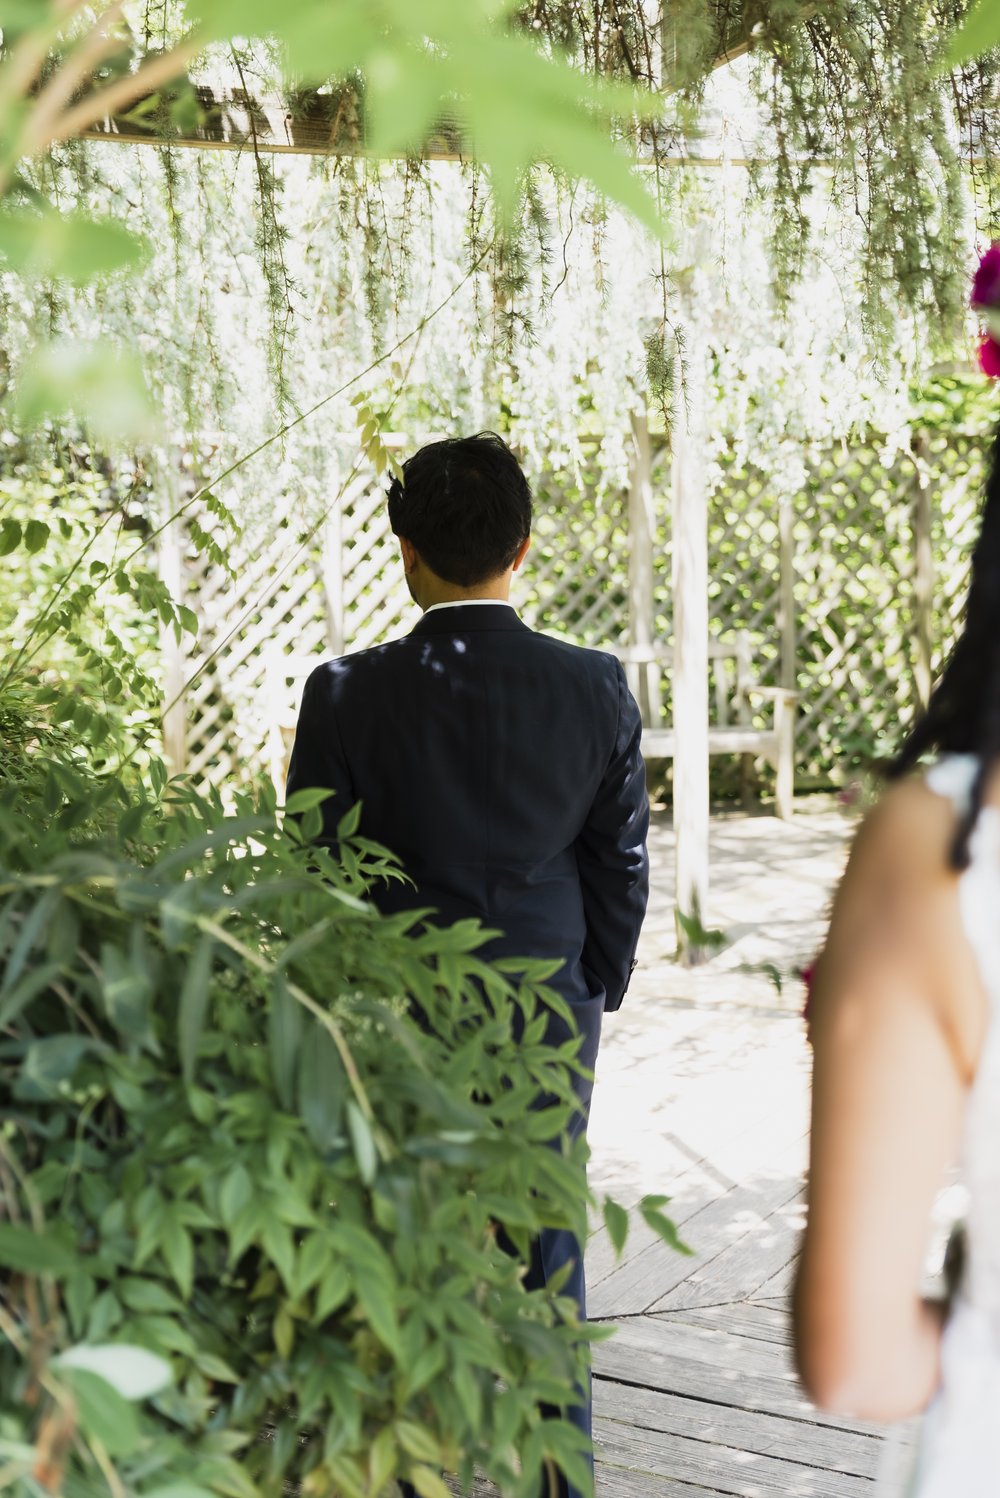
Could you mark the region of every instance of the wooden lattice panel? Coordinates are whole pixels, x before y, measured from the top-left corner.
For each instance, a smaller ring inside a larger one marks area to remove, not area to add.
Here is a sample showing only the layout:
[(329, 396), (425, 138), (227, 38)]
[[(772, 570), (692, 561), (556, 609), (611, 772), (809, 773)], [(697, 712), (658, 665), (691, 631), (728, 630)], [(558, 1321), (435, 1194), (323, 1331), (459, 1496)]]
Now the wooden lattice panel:
[(268, 659), (297, 652), (322, 654), (327, 645), (328, 625), (317, 545), (300, 537), (290, 525), (269, 526), (266, 536), (244, 536), (229, 549), (233, 575), (187, 550), (184, 562), (185, 601), (199, 616), (198, 646), (184, 660), (187, 688), (187, 773), (216, 786), (243, 781), (258, 773), (266, 757), (270, 719), (267, 691)]
[(965, 436), (951, 437), (937, 435), (927, 441), (927, 459), (932, 475), (945, 475), (944, 483), (938, 477), (939, 499), (933, 508), (932, 534), (935, 575), (934, 622), (935, 670), (939, 671), (953, 642), (961, 621), (968, 584), (968, 566), (979, 525), (985, 449), (979, 440)]
[(914, 601), (915, 544), (912, 521), (915, 469), (908, 456), (886, 469), (872, 448), (856, 448), (838, 460), (828, 459), (817, 466), (797, 503), (796, 598), (798, 617), (797, 684), (802, 696), (802, 715), (798, 743), (800, 773), (823, 780), (834, 770), (844, 772), (896, 747), (899, 723), (910, 717), (917, 701), (912, 643), (916, 636)]
[(414, 623), (414, 606), (406, 587), (399, 559), (398, 544), (389, 527), (384, 484), (374, 483), (344, 505), (340, 547), (343, 600), (343, 644), (345, 649), (360, 649), (405, 632)]
[[(903, 453), (887, 463), (874, 445), (835, 450), (814, 464), (804, 490), (791, 501), (796, 651), (794, 681), (801, 695), (797, 749), (799, 784), (829, 783), (892, 748), (917, 706), (915, 525), (919, 483), (929, 484), (935, 603), (929, 627), (935, 670), (949, 649), (963, 605), (969, 555), (977, 524), (983, 452), (974, 438), (929, 436), (921, 440), (915, 457)], [(185, 550), (183, 592), (201, 624), (197, 650), (183, 662), (183, 675), (195, 678), (187, 689), (187, 769), (217, 786), (274, 768), (274, 724), (293, 722), (305, 664), (342, 650), (361, 649), (406, 631), (415, 618), (386, 514), (384, 484), (369, 474), (357, 480), (336, 513), (307, 541), (291, 524), (269, 521), (232, 547), (234, 577)], [(527, 622), (583, 643), (615, 649), (630, 644), (628, 494), (604, 494), (551, 477), (536, 484), (536, 536), (516, 594)], [(744, 630), (750, 642), (756, 679), (767, 686), (781, 683), (781, 502), (764, 473), (730, 464), (708, 503), (710, 628), (714, 638)], [(651, 556), (654, 638), (667, 643), (672, 635), (669, 457), (661, 451), (652, 460)], [(664, 727), (671, 723), (670, 678), (665, 672), (659, 685)], [(713, 760), (713, 775), (727, 774), (726, 766)]]
[(561, 489), (550, 480), (536, 490), (533, 541), (518, 587), (518, 602), (525, 619), (534, 627), (566, 635), (581, 644), (613, 646), (628, 641), (627, 590), (628, 552), (627, 511), (623, 494), (610, 494), (597, 498), (592, 490)]

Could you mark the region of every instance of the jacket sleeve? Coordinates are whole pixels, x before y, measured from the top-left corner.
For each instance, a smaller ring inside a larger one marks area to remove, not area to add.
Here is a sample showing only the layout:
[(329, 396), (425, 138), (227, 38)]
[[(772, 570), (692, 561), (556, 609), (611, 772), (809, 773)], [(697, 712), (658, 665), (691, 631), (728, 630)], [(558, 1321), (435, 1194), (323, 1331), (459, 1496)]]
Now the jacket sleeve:
[(327, 669), (320, 666), (309, 676), (304, 689), (286, 783), (286, 799), (301, 789), (320, 787), (335, 792), (320, 807), (323, 823), (321, 842), (335, 846), (338, 823), (357, 800), (341, 742)]
[(635, 961), (635, 953), (648, 899), (649, 870), (646, 846), (649, 822), (649, 809), (644, 766), (640, 750), (641, 722), (638, 706), (629, 691), (621, 663), (616, 660), (619, 710), (614, 748), (577, 843), (577, 857), (583, 895), (587, 931), (582, 960), (605, 987), (605, 1010), (617, 1010), (621, 1005)]

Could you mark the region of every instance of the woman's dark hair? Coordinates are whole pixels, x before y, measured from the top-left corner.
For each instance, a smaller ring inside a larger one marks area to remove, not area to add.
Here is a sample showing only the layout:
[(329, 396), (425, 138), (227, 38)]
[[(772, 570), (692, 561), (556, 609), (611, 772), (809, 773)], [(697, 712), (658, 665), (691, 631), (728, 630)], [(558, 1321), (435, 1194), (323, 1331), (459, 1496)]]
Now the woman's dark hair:
[(484, 432), (475, 436), (442, 440), (424, 446), (403, 464), (403, 481), (394, 480), (388, 492), (388, 511), (392, 531), (412, 543), (424, 563), (441, 578), (457, 586), (470, 587), (499, 576), (509, 568), (530, 531), (532, 508), (530, 488), (512, 451), (496, 433)]
[(950, 865), (960, 871), (969, 865), (969, 841), (976, 824), (991, 771), (1000, 758), (1000, 432), (998, 428), (990, 455), (980, 532), (972, 557), (970, 586), (962, 630), (926, 710), (914, 726), (890, 770), (891, 779), (904, 774), (928, 751), (974, 754), (979, 762), (970, 801), (959, 822), (950, 852)]

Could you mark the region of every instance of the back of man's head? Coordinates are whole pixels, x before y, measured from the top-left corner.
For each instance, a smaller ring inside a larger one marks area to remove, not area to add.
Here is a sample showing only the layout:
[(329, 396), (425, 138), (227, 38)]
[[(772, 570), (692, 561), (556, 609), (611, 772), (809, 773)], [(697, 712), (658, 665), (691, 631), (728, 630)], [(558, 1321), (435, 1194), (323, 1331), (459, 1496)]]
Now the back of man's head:
[(428, 568), (445, 581), (461, 587), (472, 587), (502, 575), (513, 563), (530, 530), (532, 510), (530, 488), (514, 456), (504, 441), (493, 432), (484, 432), (472, 437), (447, 439), (426, 445), (403, 464), (403, 482), (393, 480), (387, 500), (392, 531), (410, 542)]

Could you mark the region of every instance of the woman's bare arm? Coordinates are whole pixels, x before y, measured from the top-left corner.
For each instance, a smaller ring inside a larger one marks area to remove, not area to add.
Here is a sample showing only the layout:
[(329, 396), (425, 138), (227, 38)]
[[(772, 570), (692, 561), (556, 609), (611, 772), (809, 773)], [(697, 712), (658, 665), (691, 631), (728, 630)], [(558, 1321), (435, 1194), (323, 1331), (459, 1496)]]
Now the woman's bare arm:
[(892, 787), (860, 831), (834, 907), (828, 940), (816, 971), (811, 1024), (815, 1055), (808, 1221), (795, 1296), (797, 1354), (802, 1378), (811, 1396), (824, 1408), (874, 1419), (899, 1419), (924, 1407), (938, 1382), (940, 1313), (918, 1293), (933, 1201), (957, 1149), (967, 1087), (975, 1068), (985, 1024), (985, 998), (959, 919), (958, 878), (946, 865), (954, 823), (953, 809), (918, 780)]

